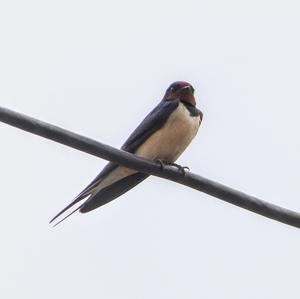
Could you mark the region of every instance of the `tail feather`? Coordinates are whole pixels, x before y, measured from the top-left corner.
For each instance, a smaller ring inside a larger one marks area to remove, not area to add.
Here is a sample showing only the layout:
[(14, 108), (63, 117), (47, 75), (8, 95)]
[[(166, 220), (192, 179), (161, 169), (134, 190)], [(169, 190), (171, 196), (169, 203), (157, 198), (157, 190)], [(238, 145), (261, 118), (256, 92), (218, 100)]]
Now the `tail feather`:
[[(68, 214), (63, 218), (59, 221), (52, 226), (55, 227), (68, 218), (81, 208), (83, 205), (81, 205), (73, 211)], [(50, 223), (55, 220), (54, 218)]]
[(83, 194), (85, 193), (81, 194), (83, 193), (80, 194), (68, 205), (55, 216), (51, 219), (49, 223), (51, 224), (54, 221), (65, 212), (79, 202), (89, 195), (90, 194)]
[(125, 177), (114, 183), (103, 188), (96, 192), (94, 188), (89, 189), (82, 192), (68, 205), (54, 217), (50, 221), (51, 224), (59, 217), (68, 210), (76, 204), (88, 197), (88, 199), (82, 204), (55, 224), (54, 226), (56, 226), (66, 219), (79, 210), (81, 213), (85, 213), (95, 209), (113, 200), (137, 185), (149, 176), (148, 174), (140, 173), (136, 173)]

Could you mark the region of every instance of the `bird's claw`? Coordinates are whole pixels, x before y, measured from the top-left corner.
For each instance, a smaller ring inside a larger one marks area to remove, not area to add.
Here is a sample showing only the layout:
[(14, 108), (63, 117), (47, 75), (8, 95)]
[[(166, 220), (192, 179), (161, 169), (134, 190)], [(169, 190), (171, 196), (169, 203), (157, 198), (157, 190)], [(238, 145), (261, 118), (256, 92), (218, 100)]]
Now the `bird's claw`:
[(174, 163), (171, 163), (168, 165), (176, 167), (184, 176), (186, 173), (186, 171), (190, 171), (190, 168), (187, 166), (182, 166), (178, 164)]
[(162, 160), (159, 159), (155, 161), (160, 164), (160, 169), (163, 170), (166, 165), (176, 167), (184, 176), (188, 170), (189, 172), (190, 170), (190, 168), (186, 166), (182, 166), (178, 164), (174, 163), (168, 163)]

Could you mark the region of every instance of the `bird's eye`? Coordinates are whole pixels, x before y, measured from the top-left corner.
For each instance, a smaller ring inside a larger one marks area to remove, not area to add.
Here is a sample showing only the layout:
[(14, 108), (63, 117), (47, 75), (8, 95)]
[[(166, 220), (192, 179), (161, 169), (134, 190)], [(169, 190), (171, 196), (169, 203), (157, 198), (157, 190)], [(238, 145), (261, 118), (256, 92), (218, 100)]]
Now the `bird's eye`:
[(169, 90), (172, 94), (173, 93), (177, 90), (177, 86), (171, 86)]

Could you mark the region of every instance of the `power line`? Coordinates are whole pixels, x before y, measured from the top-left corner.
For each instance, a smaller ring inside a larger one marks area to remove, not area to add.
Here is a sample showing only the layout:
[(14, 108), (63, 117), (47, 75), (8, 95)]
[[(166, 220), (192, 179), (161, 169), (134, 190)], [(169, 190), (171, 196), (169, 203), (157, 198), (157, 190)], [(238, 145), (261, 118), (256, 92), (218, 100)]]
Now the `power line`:
[(5, 108), (0, 107), (0, 121), (23, 130), (46, 138), (65, 145), (90, 154), (134, 169), (141, 172), (146, 173), (170, 180), (192, 188), (253, 212), (283, 223), (300, 228), (300, 214), (254, 197), (193, 173), (189, 172), (183, 175), (181, 171), (173, 167), (167, 166), (162, 170), (160, 165), (155, 162), (138, 157), (132, 154), (112, 147), (83, 136), (50, 124), (10, 110)]

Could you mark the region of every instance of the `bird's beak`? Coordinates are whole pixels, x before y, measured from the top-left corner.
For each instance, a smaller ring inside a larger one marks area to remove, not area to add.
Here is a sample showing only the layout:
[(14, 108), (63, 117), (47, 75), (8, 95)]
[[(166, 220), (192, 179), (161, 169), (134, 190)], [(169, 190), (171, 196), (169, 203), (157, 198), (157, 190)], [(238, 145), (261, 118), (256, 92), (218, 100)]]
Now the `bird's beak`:
[(183, 87), (179, 90), (180, 98), (181, 101), (193, 106), (196, 106), (196, 100), (195, 102), (194, 92), (193, 88), (190, 86), (188, 85)]

